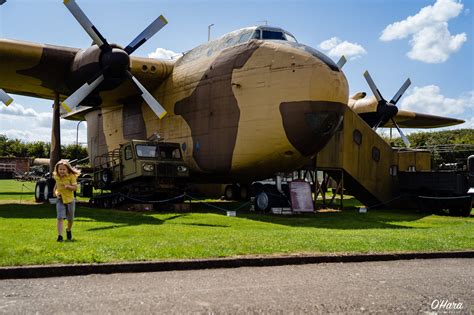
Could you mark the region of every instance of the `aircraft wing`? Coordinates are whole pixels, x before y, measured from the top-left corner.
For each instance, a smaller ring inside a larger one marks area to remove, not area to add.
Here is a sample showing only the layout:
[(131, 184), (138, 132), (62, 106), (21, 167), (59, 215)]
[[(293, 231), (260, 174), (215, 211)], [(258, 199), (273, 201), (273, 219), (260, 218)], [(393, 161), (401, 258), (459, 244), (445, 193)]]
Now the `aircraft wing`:
[[(399, 110), (397, 114), (394, 119), (400, 127), (405, 128), (434, 128), (450, 126), (464, 123), (466, 121), (458, 119), (446, 117), (420, 113), (404, 110)], [(391, 121), (389, 121), (382, 127), (395, 127)]]
[[(458, 119), (427, 114), (414, 112), (405, 110), (399, 109), (397, 114), (393, 118), (400, 127), (405, 128), (436, 128), (450, 126), (464, 123), (464, 121)], [(348, 103), (349, 107), (361, 116), (377, 112), (377, 106), (378, 102), (374, 96), (365, 97), (365, 93), (360, 92), (349, 98)], [(381, 127), (395, 127), (393, 123), (390, 120)]]
[[(55, 92), (59, 92), (61, 102), (69, 96), (83, 83), (76, 78), (76, 73), (73, 69), (79, 66), (75, 61), (76, 55), (82, 50), (73, 48), (48, 45), (7, 39), (0, 39), (0, 88), (9, 93), (48, 99), (54, 99)], [(155, 91), (160, 85), (172, 72), (174, 65), (174, 61), (170, 61), (139, 57), (130, 57), (130, 72), (150, 91)], [(118, 104), (121, 100), (135, 96), (137, 92), (134, 86), (126, 79), (120, 86), (111, 91), (103, 91), (98, 94), (105, 104)]]

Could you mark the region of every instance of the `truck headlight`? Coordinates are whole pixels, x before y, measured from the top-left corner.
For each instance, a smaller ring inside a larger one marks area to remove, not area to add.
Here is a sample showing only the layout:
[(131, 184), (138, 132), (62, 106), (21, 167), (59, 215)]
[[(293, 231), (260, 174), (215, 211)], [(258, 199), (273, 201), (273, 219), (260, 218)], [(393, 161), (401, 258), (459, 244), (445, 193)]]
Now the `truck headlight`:
[(185, 172), (189, 169), (185, 166), (181, 166), (181, 165), (177, 167), (178, 172)]
[(154, 169), (154, 165), (152, 164), (144, 164), (143, 166), (143, 170), (147, 172), (152, 172)]

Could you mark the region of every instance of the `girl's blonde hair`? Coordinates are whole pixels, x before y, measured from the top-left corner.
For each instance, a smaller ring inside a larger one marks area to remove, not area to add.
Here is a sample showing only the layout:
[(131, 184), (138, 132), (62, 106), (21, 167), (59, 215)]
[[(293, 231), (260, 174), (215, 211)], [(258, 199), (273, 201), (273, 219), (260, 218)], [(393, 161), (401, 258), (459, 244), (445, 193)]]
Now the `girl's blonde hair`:
[(68, 161), (62, 160), (61, 160), (55, 165), (54, 169), (53, 176), (59, 176), (59, 174), (58, 169), (60, 165), (64, 165), (68, 170), (68, 173), (71, 174), (75, 175), (76, 177), (80, 175), (80, 171), (74, 168), (70, 165)]

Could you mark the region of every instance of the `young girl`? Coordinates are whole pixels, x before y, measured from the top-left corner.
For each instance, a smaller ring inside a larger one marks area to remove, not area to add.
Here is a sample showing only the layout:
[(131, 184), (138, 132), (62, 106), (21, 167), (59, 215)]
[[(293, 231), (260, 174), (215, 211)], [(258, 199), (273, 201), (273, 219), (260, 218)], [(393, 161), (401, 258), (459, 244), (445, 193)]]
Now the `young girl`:
[(81, 172), (71, 167), (69, 163), (61, 160), (55, 166), (53, 176), (56, 182), (54, 189), (54, 194), (57, 198), (56, 208), (57, 212), (57, 226), (58, 236), (57, 241), (59, 242), (63, 241), (62, 233), (63, 231), (63, 221), (67, 218), (68, 222), (66, 231), (67, 235), (67, 240), (72, 240), (72, 234), (71, 229), (73, 224), (75, 208), (75, 202), (74, 193), (77, 189), (77, 178)]

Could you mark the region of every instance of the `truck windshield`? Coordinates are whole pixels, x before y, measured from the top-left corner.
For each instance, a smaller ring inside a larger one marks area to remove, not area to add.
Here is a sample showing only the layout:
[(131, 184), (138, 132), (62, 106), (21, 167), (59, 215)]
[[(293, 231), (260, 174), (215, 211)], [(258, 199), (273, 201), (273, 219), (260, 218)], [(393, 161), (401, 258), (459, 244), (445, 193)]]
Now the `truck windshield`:
[(181, 153), (179, 147), (171, 146), (159, 146), (160, 157), (163, 159), (170, 159), (177, 160), (181, 159)]
[(136, 145), (136, 150), (138, 158), (139, 157), (152, 158), (157, 157), (157, 146), (153, 145)]
[(170, 159), (174, 160), (177, 159), (181, 159), (181, 153), (179, 147), (175, 146), (165, 145), (136, 145), (136, 150), (138, 158), (151, 158)]

